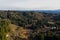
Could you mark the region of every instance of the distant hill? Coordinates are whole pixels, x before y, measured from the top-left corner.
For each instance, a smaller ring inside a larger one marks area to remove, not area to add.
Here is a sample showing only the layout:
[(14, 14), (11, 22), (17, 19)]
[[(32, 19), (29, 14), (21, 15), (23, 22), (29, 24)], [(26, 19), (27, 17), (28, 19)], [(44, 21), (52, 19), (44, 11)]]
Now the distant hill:
[[(60, 9), (57, 9), (57, 10), (20, 10), (20, 11), (24, 11), (24, 12), (31, 11), (31, 12), (45, 12), (45, 13), (57, 13), (57, 14), (60, 14)], [(19, 10), (18, 10), (19, 11)]]
[(55, 13), (60, 14), (60, 10), (40, 10), (40, 12), (51, 13)]
[(0, 10), (1, 11), (12, 11), (23, 12), (40, 12), (51, 13), (55, 13), (60, 14), (60, 9), (56, 9), (58, 10)]

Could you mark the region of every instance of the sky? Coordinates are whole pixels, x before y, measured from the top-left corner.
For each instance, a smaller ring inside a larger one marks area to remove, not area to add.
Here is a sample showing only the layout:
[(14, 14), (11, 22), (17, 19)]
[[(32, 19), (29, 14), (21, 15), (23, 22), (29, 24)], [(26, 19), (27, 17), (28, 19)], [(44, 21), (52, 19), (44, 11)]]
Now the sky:
[(53, 10), (60, 9), (60, 0), (0, 0), (0, 10)]

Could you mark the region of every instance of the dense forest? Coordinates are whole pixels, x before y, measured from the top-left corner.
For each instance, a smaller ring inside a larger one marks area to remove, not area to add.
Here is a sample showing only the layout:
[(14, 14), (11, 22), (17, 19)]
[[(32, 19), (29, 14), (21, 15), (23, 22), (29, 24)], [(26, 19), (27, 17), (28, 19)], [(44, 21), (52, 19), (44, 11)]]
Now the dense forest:
[(52, 13), (38, 12), (39, 11), (34, 12), (36, 11), (0, 11), (0, 40), (60, 40), (60, 17), (59, 19), (60, 15), (60, 14)]

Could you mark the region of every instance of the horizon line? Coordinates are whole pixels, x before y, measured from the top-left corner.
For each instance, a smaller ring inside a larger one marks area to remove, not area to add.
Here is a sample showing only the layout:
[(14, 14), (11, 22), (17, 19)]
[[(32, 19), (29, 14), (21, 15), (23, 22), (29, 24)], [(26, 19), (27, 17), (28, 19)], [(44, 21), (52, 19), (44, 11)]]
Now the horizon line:
[(0, 11), (39, 11), (48, 10), (46, 11), (51, 10), (60, 10), (60, 9), (47, 9), (35, 10), (22, 10), (12, 9), (14, 10), (10, 9), (5, 9), (1, 10), (0, 8)]

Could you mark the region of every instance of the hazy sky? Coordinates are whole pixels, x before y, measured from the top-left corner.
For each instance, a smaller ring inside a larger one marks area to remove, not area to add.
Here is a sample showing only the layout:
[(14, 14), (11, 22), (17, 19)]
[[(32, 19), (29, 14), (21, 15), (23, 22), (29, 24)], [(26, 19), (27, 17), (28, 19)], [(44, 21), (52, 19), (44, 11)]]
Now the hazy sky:
[(60, 0), (0, 0), (0, 10), (47, 10), (56, 9), (60, 9)]

